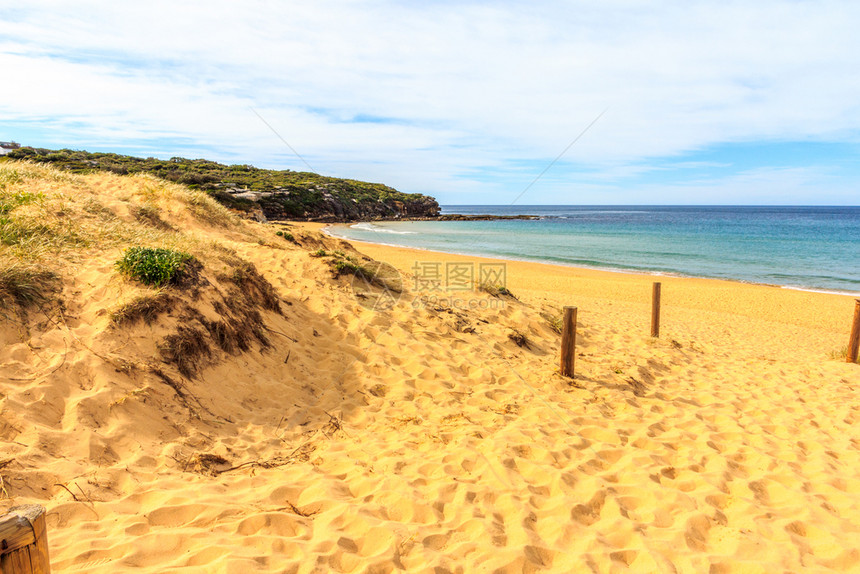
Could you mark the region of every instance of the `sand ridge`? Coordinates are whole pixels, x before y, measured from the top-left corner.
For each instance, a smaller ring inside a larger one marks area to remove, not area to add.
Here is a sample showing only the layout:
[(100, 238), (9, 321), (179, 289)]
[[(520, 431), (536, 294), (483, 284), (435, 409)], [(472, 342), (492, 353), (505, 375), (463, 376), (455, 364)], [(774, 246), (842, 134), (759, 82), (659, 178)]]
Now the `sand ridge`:
[[(180, 323), (180, 312), (166, 313), (150, 324), (112, 327), (103, 310), (139, 292), (112, 271), (117, 248), (85, 259), (64, 280), (64, 317), (34, 314), (19, 331), (4, 329), (0, 366), (0, 470), (9, 498), (2, 503), (38, 502), (47, 506), (52, 560), (56, 572), (171, 571), (258, 572), (691, 572), (856, 571), (860, 566), (860, 450), (859, 368), (830, 357), (846, 342), (852, 298), (722, 282), (664, 277), (664, 329), (660, 340), (648, 337), (650, 277), (508, 262), (508, 287), (518, 300), (469, 291), (458, 296), (481, 303), (470, 309), (415, 305), (410, 268), (429, 254), (358, 243), (358, 251), (399, 268), (407, 288), (391, 310), (369, 310), (347, 277), (336, 278), (314, 249), (349, 249), (317, 234), (319, 226), (290, 226), (303, 247), (284, 241), (262, 226), (219, 228), (188, 220), (201, 242), (215, 241), (254, 266), (280, 296), (280, 311), (261, 311), (270, 345), (254, 342), (246, 353), (214, 352), (191, 378), (160, 361), (156, 343)], [(557, 375), (559, 337), (549, 321), (565, 303), (579, 305), (577, 376), (573, 382)], [(214, 302), (231, 287), (213, 274), (197, 299), (176, 295), (206, 317), (214, 316)], [(509, 338), (515, 331), (526, 336), (527, 348)], [(440, 261), (464, 258), (432, 253)]]

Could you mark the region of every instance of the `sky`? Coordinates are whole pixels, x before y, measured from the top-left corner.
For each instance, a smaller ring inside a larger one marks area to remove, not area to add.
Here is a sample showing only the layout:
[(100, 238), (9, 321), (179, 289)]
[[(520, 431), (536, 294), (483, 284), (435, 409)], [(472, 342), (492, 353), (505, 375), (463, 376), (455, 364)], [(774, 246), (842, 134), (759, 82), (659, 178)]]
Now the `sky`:
[(303, 2), (265, 0), (185, 2), (0, 0), (0, 138), (38, 147), (83, 149), (166, 159), (176, 156), (382, 182), (405, 192), (433, 195), (442, 204), (675, 204), (860, 205), (860, 2), (827, 0), (526, 2), (378, 1), (323, 0)]

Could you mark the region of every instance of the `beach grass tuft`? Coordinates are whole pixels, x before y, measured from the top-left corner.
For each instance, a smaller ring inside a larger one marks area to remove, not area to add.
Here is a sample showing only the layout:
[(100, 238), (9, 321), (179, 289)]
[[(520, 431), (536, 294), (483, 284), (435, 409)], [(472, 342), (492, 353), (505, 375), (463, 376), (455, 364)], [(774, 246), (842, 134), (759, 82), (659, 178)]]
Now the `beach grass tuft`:
[(48, 301), (59, 288), (59, 276), (52, 271), (32, 265), (25, 265), (17, 263), (0, 267), (0, 301), (8, 300), (22, 307), (38, 304)]
[(526, 349), (530, 349), (530, 343), (529, 339), (527, 335), (521, 331), (517, 329), (512, 329), (508, 334), (508, 338), (518, 346)]
[(502, 285), (487, 283), (482, 283), (477, 285), (477, 290), (483, 292), (487, 293), (493, 297), (499, 298), (506, 297), (517, 300), (517, 297), (512, 292)]
[(111, 323), (115, 325), (129, 325), (134, 324), (142, 320), (147, 324), (151, 324), (157, 317), (163, 313), (170, 311), (176, 302), (175, 298), (166, 292), (160, 291), (154, 294), (145, 294), (135, 298), (130, 301), (119, 306), (110, 315)]
[(563, 326), (563, 314), (554, 314), (547, 312), (543, 312), (545, 313), (541, 313), (541, 317), (546, 321), (552, 331), (558, 334), (562, 334)]
[[(834, 360), (847, 361), (848, 355), (848, 346), (846, 345), (839, 350), (830, 352), (830, 358)], [(860, 355), (855, 363), (860, 364)]]
[(230, 262), (233, 266), (233, 272), (225, 278), (240, 288), (241, 292), (248, 301), (265, 309), (281, 313), (280, 298), (271, 283), (263, 277), (252, 263), (237, 258)]
[(206, 333), (198, 328), (180, 326), (175, 333), (168, 336), (160, 343), (159, 349), (165, 362), (174, 364), (179, 372), (187, 378), (192, 379), (200, 368), (201, 359), (205, 357), (211, 357), (212, 352), (206, 339)]

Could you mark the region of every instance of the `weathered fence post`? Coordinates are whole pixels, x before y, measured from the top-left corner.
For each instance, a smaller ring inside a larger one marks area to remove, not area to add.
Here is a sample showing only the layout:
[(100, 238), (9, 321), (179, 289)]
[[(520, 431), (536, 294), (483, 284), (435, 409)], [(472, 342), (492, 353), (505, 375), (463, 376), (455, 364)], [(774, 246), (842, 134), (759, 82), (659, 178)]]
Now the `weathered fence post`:
[(661, 288), (661, 282), (654, 282), (652, 292), (652, 306), (651, 329), (651, 337), (659, 337), (660, 326)]
[(8, 513), (0, 517), (0, 574), (50, 574), (50, 567), (45, 520), (45, 509), (37, 505), (25, 505), (11, 508)]
[(858, 350), (860, 350), (860, 298), (855, 301), (855, 308), (851, 333), (847, 351), (847, 360), (849, 363), (853, 363), (857, 362), (858, 356)]
[(576, 329), (577, 307), (573, 306), (565, 306), (564, 310), (561, 347), (560, 360), (560, 372), (562, 376), (574, 378)]

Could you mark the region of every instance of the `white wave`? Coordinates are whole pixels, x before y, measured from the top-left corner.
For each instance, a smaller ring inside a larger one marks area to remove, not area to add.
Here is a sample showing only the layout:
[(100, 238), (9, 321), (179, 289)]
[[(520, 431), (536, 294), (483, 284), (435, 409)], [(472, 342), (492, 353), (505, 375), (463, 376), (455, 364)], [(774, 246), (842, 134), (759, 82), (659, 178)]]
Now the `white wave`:
[(778, 287), (785, 289), (817, 293), (837, 295), (842, 295), (856, 297), (860, 296), (860, 292), (854, 291), (828, 290), (824, 289), (793, 285), (779, 285)]
[(362, 222), (351, 225), (350, 228), (357, 229), (363, 231), (368, 231), (376, 233), (386, 233), (402, 235), (411, 234), (416, 234), (416, 232), (408, 231), (401, 231), (390, 229), (385, 228), (366, 222)]

